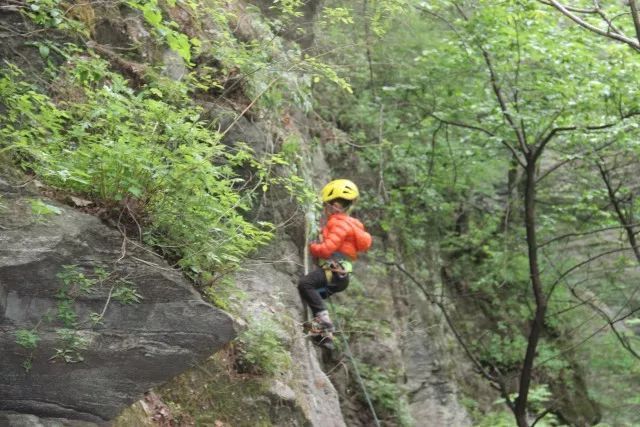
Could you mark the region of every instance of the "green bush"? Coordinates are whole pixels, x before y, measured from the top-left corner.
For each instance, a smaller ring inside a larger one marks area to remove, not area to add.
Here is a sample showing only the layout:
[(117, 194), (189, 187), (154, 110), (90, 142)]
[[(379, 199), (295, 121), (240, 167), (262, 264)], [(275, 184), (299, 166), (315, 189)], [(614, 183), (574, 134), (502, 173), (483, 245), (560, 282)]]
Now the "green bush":
[(193, 275), (209, 270), (223, 272), (234, 268), (247, 253), (272, 237), (268, 225), (255, 226), (242, 216), (251, 208), (251, 193), (238, 190), (244, 183), (230, 165), (255, 162), (247, 148), (233, 151), (219, 142), (220, 134), (210, 130), (200, 118), (200, 109), (188, 106), (175, 106), (163, 101), (161, 90), (154, 88), (135, 93), (121, 75), (109, 71), (106, 63), (100, 59), (88, 57), (72, 57), (74, 65), (59, 76), (67, 91), (74, 91), (74, 102), (55, 102), (32, 85), (22, 81), (21, 71), (12, 66), (0, 71), (0, 103), (7, 111), (0, 120), (0, 151), (11, 151), (24, 168), (32, 169), (48, 184), (93, 198), (108, 207), (115, 208), (144, 232), (144, 240), (154, 246)]
[(398, 376), (394, 371), (384, 371), (379, 367), (366, 364), (362, 362), (357, 362), (359, 370), (363, 378), (365, 385), (376, 408), (380, 415), (389, 415), (394, 418), (399, 425), (406, 427), (414, 425), (414, 421), (410, 414), (407, 400), (404, 393), (395, 380)]
[(288, 369), (291, 365), (291, 357), (286, 347), (282, 335), (278, 334), (280, 327), (274, 320), (265, 319), (254, 320), (249, 323), (247, 330), (242, 333), (237, 339), (239, 359), (237, 364), (241, 371), (246, 371), (259, 374), (275, 375)]

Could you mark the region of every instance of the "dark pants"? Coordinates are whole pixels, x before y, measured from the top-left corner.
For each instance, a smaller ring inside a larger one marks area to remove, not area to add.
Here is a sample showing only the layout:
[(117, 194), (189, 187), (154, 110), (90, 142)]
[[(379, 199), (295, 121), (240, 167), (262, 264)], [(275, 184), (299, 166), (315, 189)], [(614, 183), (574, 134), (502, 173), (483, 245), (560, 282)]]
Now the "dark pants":
[(319, 268), (300, 278), (298, 285), (298, 289), (302, 298), (311, 309), (314, 316), (319, 312), (326, 309), (323, 299), (335, 293), (340, 292), (346, 289), (349, 283), (349, 275), (341, 278), (334, 273), (330, 284), (328, 284), (324, 269)]

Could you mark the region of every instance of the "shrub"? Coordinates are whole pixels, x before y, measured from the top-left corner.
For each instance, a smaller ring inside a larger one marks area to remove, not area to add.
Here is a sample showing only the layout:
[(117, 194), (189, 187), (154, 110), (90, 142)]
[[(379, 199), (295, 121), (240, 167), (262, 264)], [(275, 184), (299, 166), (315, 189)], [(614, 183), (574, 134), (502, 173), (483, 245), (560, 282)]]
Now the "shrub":
[(273, 321), (268, 319), (252, 320), (247, 329), (237, 338), (239, 359), (237, 363), (239, 370), (254, 373), (261, 374), (274, 375), (287, 369), (291, 366), (291, 357), (285, 346), (284, 340), (278, 333), (280, 327)]
[(224, 272), (234, 268), (247, 253), (268, 240), (271, 235), (268, 224), (254, 225), (242, 216), (251, 208), (251, 193), (239, 190), (243, 182), (230, 165), (254, 159), (248, 149), (232, 150), (220, 143), (220, 134), (207, 128), (207, 124), (200, 119), (200, 111), (197, 107), (174, 106), (162, 100), (162, 93), (156, 88), (134, 93), (122, 76), (109, 71), (105, 62), (97, 58), (75, 57), (70, 60), (73, 65), (59, 77), (82, 94), (73, 103), (55, 102), (32, 85), (21, 81), (21, 72), (14, 67), (7, 68), (0, 76), (0, 105), (7, 111), (0, 120), (0, 151), (11, 150), (24, 168), (31, 169), (50, 185), (90, 197), (109, 207), (115, 207), (143, 232), (145, 241), (173, 259), (189, 273), (196, 275), (208, 270)]

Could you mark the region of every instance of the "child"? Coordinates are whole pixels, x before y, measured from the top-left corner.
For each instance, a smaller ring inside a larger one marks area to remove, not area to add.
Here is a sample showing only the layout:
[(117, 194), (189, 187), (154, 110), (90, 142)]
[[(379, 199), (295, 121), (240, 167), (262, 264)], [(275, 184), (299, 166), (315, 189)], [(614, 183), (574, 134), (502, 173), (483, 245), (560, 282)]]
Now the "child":
[(332, 333), (334, 329), (323, 300), (335, 293), (345, 290), (349, 282), (349, 275), (352, 270), (352, 262), (356, 260), (358, 252), (364, 252), (370, 248), (372, 241), (370, 234), (366, 232), (362, 223), (358, 220), (349, 216), (348, 211), (359, 195), (358, 188), (351, 180), (339, 179), (330, 182), (322, 190), (321, 196), (324, 208), (323, 212), (326, 219), (326, 225), (322, 228), (319, 242), (312, 242), (309, 247), (311, 254), (317, 261), (318, 268), (300, 279), (298, 285), (298, 289), (302, 298), (312, 310), (314, 321), (321, 327), (321, 344), (328, 348), (332, 348)]

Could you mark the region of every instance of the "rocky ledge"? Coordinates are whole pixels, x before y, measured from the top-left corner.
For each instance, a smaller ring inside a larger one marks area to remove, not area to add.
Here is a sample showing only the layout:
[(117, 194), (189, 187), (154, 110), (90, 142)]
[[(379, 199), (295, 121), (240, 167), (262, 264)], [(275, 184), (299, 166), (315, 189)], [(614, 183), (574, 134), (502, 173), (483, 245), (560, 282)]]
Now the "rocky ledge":
[(206, 303), (183, 276), (147, 248), (123, 239), (121, 233), (105, 225), (97, 218), (44, 197), (5, 172), (0, 174), (0, 376), (0, 420), (14, 426), (12, 419), (21, 424), (30, 416), (70, 419), (102, 424), (118, 415), (123, 408), (140, 398), (146, 390), (163, 383), (214, 353), (235, 336), (235, 324), (227, 314)]

